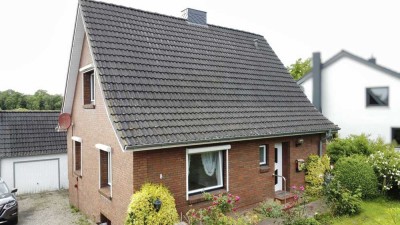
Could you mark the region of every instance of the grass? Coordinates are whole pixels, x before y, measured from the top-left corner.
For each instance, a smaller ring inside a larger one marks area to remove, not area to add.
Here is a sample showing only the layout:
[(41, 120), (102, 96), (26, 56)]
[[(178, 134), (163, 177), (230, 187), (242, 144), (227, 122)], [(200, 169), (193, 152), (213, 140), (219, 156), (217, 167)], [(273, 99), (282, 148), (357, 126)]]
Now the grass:
[(383, 198), (378, 198), (378, 199), (367, 201), (362, 201), (362, 212), (358, 215), (350, 217), (338, 217), (332, 220), (334, 225), (349, 225), (354, 224), (373, 225), (380, 224), (389, 225), (393, 225), (400, 224), (400, 201), (390, 200)]

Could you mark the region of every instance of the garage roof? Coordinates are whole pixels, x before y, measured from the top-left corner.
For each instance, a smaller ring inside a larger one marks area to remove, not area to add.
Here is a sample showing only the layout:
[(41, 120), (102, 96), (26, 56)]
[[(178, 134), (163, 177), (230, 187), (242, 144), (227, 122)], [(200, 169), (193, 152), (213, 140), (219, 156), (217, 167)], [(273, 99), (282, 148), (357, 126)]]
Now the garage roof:
[(42, 155), (62, 153), (66, 153), (67, 146), (66, 137), (66, 132), (57, 132), (56, 128), (58, 121), (59, 111), (0, 111), (0, 157), (3, 158), (27, 156)]

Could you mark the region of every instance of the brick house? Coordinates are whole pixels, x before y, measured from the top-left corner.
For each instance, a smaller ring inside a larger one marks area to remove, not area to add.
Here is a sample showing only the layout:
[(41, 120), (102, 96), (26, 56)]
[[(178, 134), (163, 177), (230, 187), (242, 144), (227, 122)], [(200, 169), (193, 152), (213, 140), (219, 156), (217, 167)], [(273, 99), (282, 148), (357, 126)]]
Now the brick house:
[(62, 112), (71, 114), (73, 124), (68, 130), (68, 144), (70, 195), (70, 202), (97, 222), (123, 224), (130, 197), (144, 182), (164, 183), (174, 195), (178, 212), (184, 212), (191, 207), (200, 207), (205, 205), (200, 195), (204, 191), (228, 191), (241, 196), (240, 207), (252, 205), (269, 198), (274, 198), (275, 191), (284, 190), (282, 175), (287, 179), (286, 186), (304, 184), (304, 172), (296, 172), (295, 161), (323, 151), (323, 142), (328, 131), (339, 129), (315, 109), (289, 74), (263, 36), (242, 31), (207, 24), (206, 12), (190, 9), (185, 10), (183, 19), (105, 3), (83, 0), (79, 2)]

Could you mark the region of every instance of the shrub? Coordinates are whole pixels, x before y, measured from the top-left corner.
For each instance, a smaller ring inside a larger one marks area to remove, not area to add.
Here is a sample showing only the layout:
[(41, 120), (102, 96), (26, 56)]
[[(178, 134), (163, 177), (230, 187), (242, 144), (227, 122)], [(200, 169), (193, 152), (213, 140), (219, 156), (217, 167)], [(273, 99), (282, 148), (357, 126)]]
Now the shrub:
[(325, 192), (326, 200), (328, 205), (331, 209), (334, 215), (354, 215), (359, 213), (361, 209), (361, 190), (357, 189), (353, 192), (342, 186), (338, 180), (332, 180), (325, 188)]
[(327, 146), (327, 153), (330, 157), (332, 163), (336, 163), (341, 157), (356, 155), (361, 155), (368, 156), (376, 152), (376, 151), (383, 150), (387, 148), (387, 146), (382, 138), (378, 138), (375, 140), (369, 139), (369, 135), (362, 134), (360, 135), (351, 135), (345, 138), (337, 138), (330, 142)]
[(378, 182), (377, 177), (371, 165), (367, 162), (367, 158), (363, 156), (355, 156), (342, 158), (336, 163), (334, 170), (333, 168), (334, 179), (340, 182), (341, 185), (348, 190), (354, 194), (357, 189), (361, 189), (362, 198), (371, 198), (377, 195), (378, 186)]
[(329, 171), (330, 169), (330, 158), (326, 155), (325, 154), (322, 158), (316, 155), (311, 155), (307, 158), (305, 166), (306, 170), (305, 180), (307, 184), (307, 189), (306, 194), (311, 197), (321, 197), (322, 193), (324, 178), (325, 173)]
[(392, 146), (386, 149), (378, 151), (370, 156), (367, 161), (373, 166), (375, 172), (379, 179), (382, 192), (388, 191), (393, 189), (397, 189), (400, 185), (400, 153), (395, 151)]
[(283, 205), (278, 202), (272, 200), (268, 200), (261, 203), (260, 203), (258, 207), (254, 209), (255, 211), (265, 217), (273, 218), (277, 218), (282, 216), (283, 214)]
[(236, 210), (235, 205), (240, 199), (239, 196), (235, 196), (231, 194), (225, 194), (213, 195), (206, 193), (203, 195), (206, 200), (212, 201), (212, 205), (204, 209), (198, 209), (200, 210), (193, 209), (189, 210), (186, 214), (186, 220), (189, 225), (200, 225), (198, 224), (207, 225), (212, 225), (216, 224), (221, 225), (228, 225), (235, 224), (239, 225), (258, 224), (259, 220), (258, 216), (254, 214), (249, 214), (236, 217), (238, 218), (233, 218), (226, 215), (228, 213)]
[[(178, 222), (178, 214), (176, 210), (175, 204), (175, 200), (170, 192), (166, 187), (161, 184), (155, 184), (147, 183), (142, 186), (140, 190), (136, 192), (132, 195), (131, 202), (128, 207), (126, 220), (124, 225), (133, 225), (156, 224), (173, 224)], [(153, 202), (158, 199), (163, 203), (158, 213), (154, 208)]]

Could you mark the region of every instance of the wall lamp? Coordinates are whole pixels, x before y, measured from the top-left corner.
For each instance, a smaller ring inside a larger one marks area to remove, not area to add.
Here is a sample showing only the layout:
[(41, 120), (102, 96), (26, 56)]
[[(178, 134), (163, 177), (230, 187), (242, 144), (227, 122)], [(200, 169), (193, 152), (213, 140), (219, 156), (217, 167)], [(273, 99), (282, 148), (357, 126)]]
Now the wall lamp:
[(162, 203), (160, 199), (159, 201), (158, 197), (153, 203), (154, 209), (157, 211), (155, 212), (159, 212), (160, 208), (161, 210)]
[(297, 147), (300, 146), (304, 143), (304, 139), (302, 138), (298, 138), (295, 143), (296, 148)]

